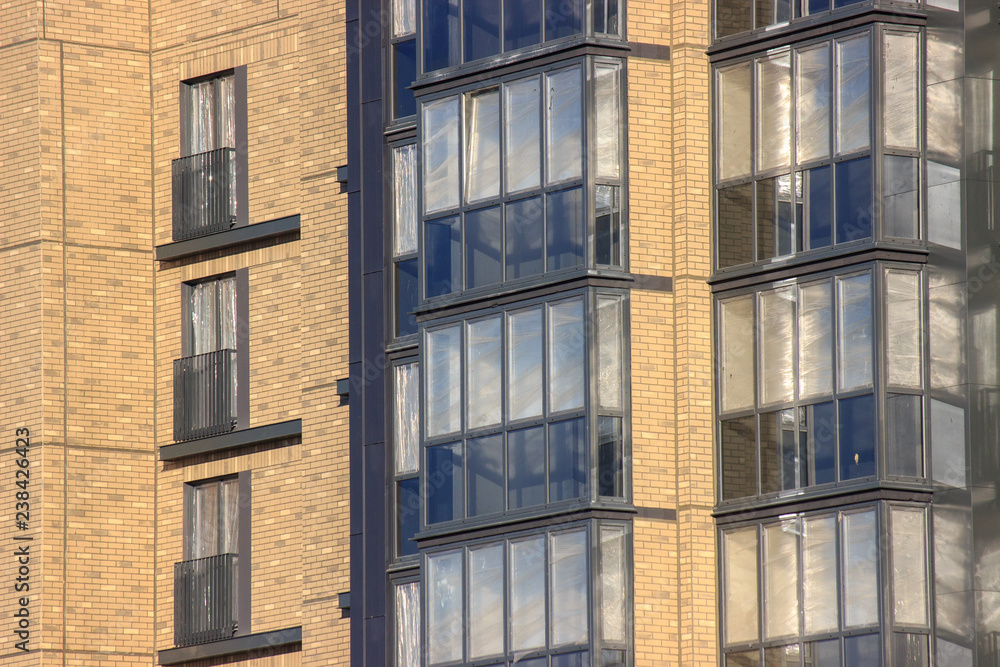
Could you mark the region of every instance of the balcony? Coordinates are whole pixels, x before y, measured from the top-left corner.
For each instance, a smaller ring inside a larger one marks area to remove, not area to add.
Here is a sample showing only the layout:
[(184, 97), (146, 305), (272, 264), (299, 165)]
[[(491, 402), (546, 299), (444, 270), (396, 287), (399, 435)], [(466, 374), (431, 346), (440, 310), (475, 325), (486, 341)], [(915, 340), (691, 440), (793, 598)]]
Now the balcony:
[(213, 352), (179, 359), (174, 361), (174, 441), (183, 441), (224, 434), (232, 431), (236, 424), (236, 350), (224, 349)]
[(237, 582), (238, 556), (234, 554), (222, 554), (214, 556), (176, 563), (174, 577), (174, 644), (178, 647), (228, 639), (234, 636), (237, 628)]
[(180, 241), (228, 230), (236, 223), (235, 148), (222, 148), (177, 159), (172, 164), (173, 204), (173, 241)]

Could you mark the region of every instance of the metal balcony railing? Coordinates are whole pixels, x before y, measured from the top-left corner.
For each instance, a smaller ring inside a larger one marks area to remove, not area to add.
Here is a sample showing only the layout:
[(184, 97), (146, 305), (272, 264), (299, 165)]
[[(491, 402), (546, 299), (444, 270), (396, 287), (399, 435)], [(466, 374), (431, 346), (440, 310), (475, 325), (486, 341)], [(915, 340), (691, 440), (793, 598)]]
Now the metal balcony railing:
[(224, 349), (213, 352), (179, 359), (174, 361), (174, 440), (182, 441), (222, 434), (232, 431), (236, 424), (236, 350)]
[(173, 204), (173, 241), (180, 241), (230, 229), (236, 223), (235, 148), (221, 148), (214, 150), (177, 159), (172, 162)]
[(226, 639), (234, 636), (237, 628), (237, 582), (238, 556), (232, 553), (176, 563), (174, 575), (174, 646), (185, 646)]

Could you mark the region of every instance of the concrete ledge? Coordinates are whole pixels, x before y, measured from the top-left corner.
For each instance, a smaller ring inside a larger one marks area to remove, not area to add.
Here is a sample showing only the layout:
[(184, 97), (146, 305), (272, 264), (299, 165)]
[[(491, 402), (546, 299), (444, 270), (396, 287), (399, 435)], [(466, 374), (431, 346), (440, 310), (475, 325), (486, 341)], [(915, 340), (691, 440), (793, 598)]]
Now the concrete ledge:
[(254, 634), (203, 644), (159, 651), (159, 665), (175, 665), (192, 661), (237, 654), (247, 653), (249, 658), (264, 657), (279, 649), (288, 649), (297, 644), (301, 645), (303, 629), (299, 626), (291, 628)]
[(300, 215), (293, 215), (285, 218), (233, 228), (229, 230), (192, 239), (156, 246), (156, 259), (160, 261), (169, 261), (242, 243), (261, 240), (291, 233), (300, 230)]
[(197, 455), (211, 453), (301, 435), (302, 429), (301, 418), (284, 422), (231, 432), (226, 434), (193, 440), (160, 447), (160, 461), (171, 461)]

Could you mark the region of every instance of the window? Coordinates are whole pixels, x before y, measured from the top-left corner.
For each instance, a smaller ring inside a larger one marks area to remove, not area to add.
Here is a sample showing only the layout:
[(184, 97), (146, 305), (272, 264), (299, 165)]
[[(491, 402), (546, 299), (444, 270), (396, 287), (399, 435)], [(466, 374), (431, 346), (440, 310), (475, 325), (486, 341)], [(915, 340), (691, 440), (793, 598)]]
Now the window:
[(396, 119), (412, 116), (416, 113), (416, 104), (413, 92), (409, 87), (415, 81), (417, 73), (416, 8), (416, 0), (392, 0), (391, 65), (392, 117)]
[(186, 345), (189, 356), (209, 353), (221, 350), (234, 350), (236, 346), (236, 275), (228, 275), (192, 284), (187, 286), (187, 320), (188, 336)]
[[(919, 238), (919, 158), (920, 136), (919, 33), (882, 29), (874, 41), (868, 31), (779, 50), (716, 69), (717, 104), (716, 209), (717, 267), (725, 268), (876, 237), (913, 240)], [(883, 115), (873, 126), (872, 109), (879, 92), (885, 102)], [(876, 205), (877, 184), (881, 181), (880, 204)], [(881, 128), (881, 134), (872, 135), (872, 126)], [(881, 58), (883, 68), (871, 67)]]
[[(422, 105), (422, 153), (424, 298), (491, 287), (552, 272), (595, 266), (622, 267), (624, 261), (621, 202), (620, 65), (612, 61), (589, 60), (580, 64), (503, 81), (496, 85), (429, 101)], [(584, 113), (587, 105), (594, 104), (594, 114)], [(595, 147), (589, 152), (583, 149), (590, 141)]]
[[(719, 373), (721, 500), (730, 500), (879, 475), (878, 458), (885, 457), (882, 475), (921, 478), (924, 474), (923, 430), (922, 293), (920, 272), (900, 268), (885, 268), (793, 282), (719, 300)], [(883, 453), (877, 456), (876, 402), (884, 401), (886, 420)], [(876, 332), (873, 293), (883, 294), (887, 310), (883, 333)], [(881, 339), (886, 359), (884, 381), (875, 367), (876, 341)], [(883, 397), (874, 387), (884, 382), (887, 390)], [(746, 333), (756, 332), (756, 341)]]
[(501, 664), (515, 656), (518, 665), (580, 667), (587, 665), (623, 666), (629, 644), (627, 594), (630, 546), (627, 524), (606, 522), (573, 525), (545, 532), (513, 535), (501, 540), (480, 542), (427, 554), (425, 562), (427, 665), (492, 660)]
[(393, 183), (393, 224), (392, 259), (394, 310), (394, 335), (400, 337), (415, 334), (418, 329), (415, 314), (418, 298), (418, 236), (419, 216), (417, 200), (416, 144), (406, 144), (391, 148)]
[[(914, 506), (883, 504), (854, 509), (794, 515), (751, 525), (722, 529), (722, 618), (726, 665), (799, 664), (800, 653), (809, 665), (828, 666), (882, 664), (882, 641), (879, 632), (892, 632), (896, 662), (891, 657), (888, 664), (928, 665), (928, 614), (927, 535), (925, 509)], [(889, 617), (882, 616), (883, 596), (888, 598)], [(880, 571), (889, 573), (890, 582), (880, 584)], [(880, 545), (878, 534), (889, 534), (888, 544)]]
[(420, 581), (406, 581), (394, 585), (395, 623), (395, 667), (421, 667), (422, 644), (420, 602)]
[(192, 485), (186, 485), (187, 519), (184, 548), (186, 561), (224, 554), (237, 554), (239, 550), (239, 528), (238, 479), (234, 477)]
[[(870, 0), (716, 0), (714, 17), (715, 37), (720, 38), (734, 35), (756, 29), (760, 29), (808, 16), (812, 16), (861, 4), (872, 4)], [(912, 0), (913, 4), (919, 4), (919, 0)]]
[(235, 78), (233, 72), (223, 75), (183, 85), (182, 90), (184, 94), (185, 120), (182, 124), (182, 151), (185, 156), (225, 148), (236, 148), (235, 99)]
[(395, 484), (396, 513), (394, 553), (398, 558), (417, 554), (417, 545), (413, 538), (419, 528), (421, 506), (418, 479), (420, 457), (419, 400), (419, 365), (415, 361), (393, 365), (394, 404), (393, 411), (393, 453)]

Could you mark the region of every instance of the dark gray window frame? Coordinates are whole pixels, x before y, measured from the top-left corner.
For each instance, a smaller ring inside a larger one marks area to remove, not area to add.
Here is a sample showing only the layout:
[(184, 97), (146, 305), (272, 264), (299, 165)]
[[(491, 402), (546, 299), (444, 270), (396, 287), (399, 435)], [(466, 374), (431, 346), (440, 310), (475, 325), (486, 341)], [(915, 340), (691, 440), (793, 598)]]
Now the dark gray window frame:
[[(893, 0), (889, 2), (882, 0), (864, 0), (840, 8), (834, 7), (828, 10), (814, 14), (803, 14), (800, 9), (796, 17), (796, 4), (809, 2), (806, 0), (791, 0), (791, 11), (792, 17), (789, 21), (770, 24), (762, 27), (753, 27), (749, 30), (720, 37), (718, 33), (716, 19), (719, 0), (713, 0), (711, 4), (711, 33), (714, 44), (727, 44), (734, 41), (745, 41), (773, 31), (777, 28), (800, 28), (830, 21), (842, 21), (856, 15), (884, 8), (890, 11), (901, 11), (922, 12), (924, 0)], [(753, 2), (751, 3), (750, 26), (756, 26), (756, 7)]]
[[(420, 149), (416, 138), (411, 132), (403, 132), (386, 137), (385, 162), (389, 176), (387, 184), (384, 210), (386, 214), (385, 235), (386, 263), (388, 274), (386, 285), (388, 304), (386, 326), (387, 340), (398, 340), (400, 344), (415, 343), (418, 337), (418, 331), (407, 335), (397, 335), (398, 325), (398, 296), (396, 282), (400, 262), (417, 260), (417, 292), (416, 307), (419, 308), (421, 291), (420, 286), (421, 282), (420, 257), (423, 216), (420, 211)], [(415, 193), (417, 199), (414, 203), (417, 217), (416, 223), (417, 247), (415, 251), (397, 256), (394, 253), (394, 240), (395, 236), (394, 219), (396, 208), (395, 185), (395, 164), (393, 156), (395, 150), (410, 145), (414, 146), (414, 164), (416, 184)]]
[[(418, 516), (418, 534), (423, 505), (423, 498), (420, 492), (420, 473), (423, 456), (420, 423), (420, 390), (422, 374), (419, 356), (411, 356), (392, 358), (388, 366), (392, 375), (385, 381), (388, 392), (386, 403), (388, 407), (389, 423), (386, 430), (388, 436), (387, 447), (387, 485), (389, 489), (387, 507), (389, 515), (387, 523), (388, 540), (386, 553), (393, 567), (411, 567), (419, 562), (419, 554), (401, 555), (399, 551), (400, 537), (400, 482), (417, 479), (419, 504), (415, 510)], [(416, 418), (418, 422), (417, 463), (417, 470), (414, 472), (396, 473), (394, 425), (396, 416), (395, 411), (396, 381), (395, 374), (397, 367), (415, 363), (418, 372), (417, 385), (417, 413)]]
[(388, 665), (397, 665), (396, 657), (396, 625), (397, 617), (396, 590), (398, 586), (411, 583), (416, 583), (420, 585), (420, 596), (418, 600), (418, 611), (421, 615), (421, 622), (419, 627), (421, 648), (425, 654), (423, 636), (424, 632), (423, 619), (423, 585), (418, 561), (413, 566), (403, 570), (390, 571), (388, 575), (388, 584), (386, 588), (386, 609), (391, 611), (386, 624), (386, 660)]

